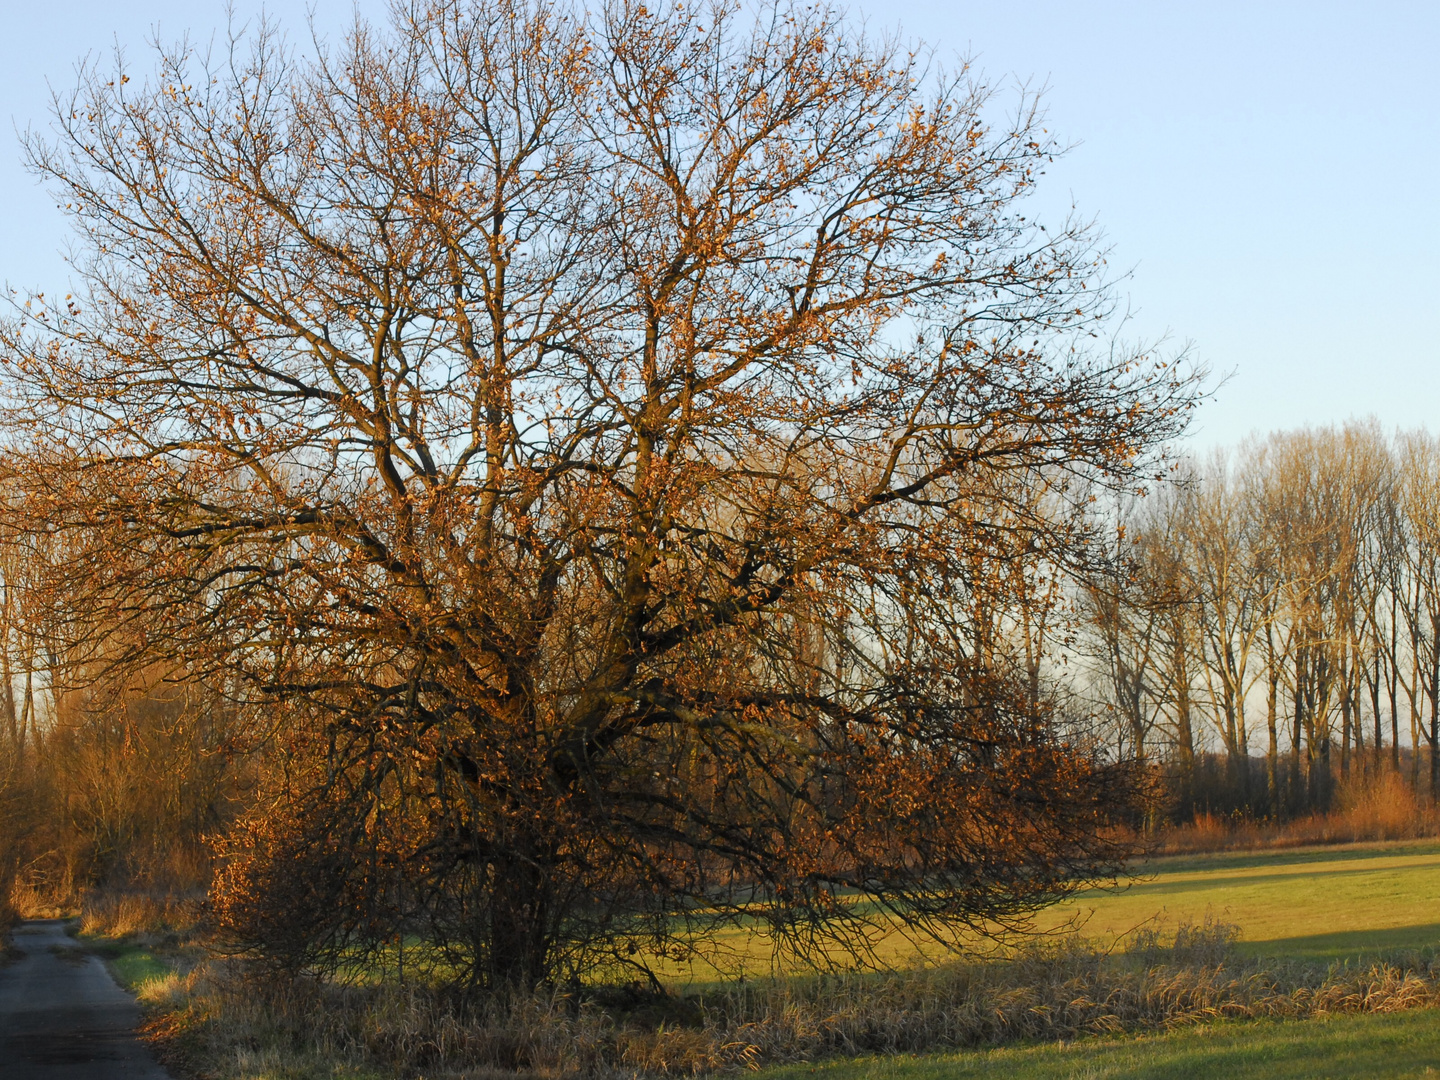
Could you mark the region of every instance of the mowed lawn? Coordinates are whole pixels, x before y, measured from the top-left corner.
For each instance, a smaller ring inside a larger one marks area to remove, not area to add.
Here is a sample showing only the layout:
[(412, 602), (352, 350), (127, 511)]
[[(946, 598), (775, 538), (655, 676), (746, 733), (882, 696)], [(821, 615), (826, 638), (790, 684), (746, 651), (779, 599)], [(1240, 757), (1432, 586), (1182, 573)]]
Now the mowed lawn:
[[(1118, 889), (1090, 889), (1042, 913), (1037, 920), (1041, 930), (1074, 931), (1107, 947), (1148, 924), (1167, 934), (1183, 923), (1199, 924), (1210, 918), (1238, 926), (1240, 951), (1255, 955), (1282, 956), (1326, 964), (1339, 960), (1368, 960), (1386, 952), (1440, 945), (1440, 843), (1434, 840), (1162, 858), (1136, 867), (1136, 877)], [(652, 959), (655, 969), (675, 986), (703, 986), (738, 973), (762, 978), (771, 973), (769, 942), (730, 933), (721, 937), (724, 971), (699, 960), (683, 966)], [(877, 959), (901, 968), (941, 959), (933, 949), (921, 948), (897, 933), (877, 942)]]
[(1110, 941), (1153, 919), (1166, 928), (1211, 917), (1239, 926), (1242, 950), (1256, 954), (1292, 957), (1321, 962), (1363, 958), (1391, 950), (1440, 945), (1440, 842), (1377, 844), (1255, 853), (1230, 853), (1155, 860), (1142, 868), (1143, 876), (1119, 891), (1089, 891), (1046, 914), (1045, 922), (1052, 927), (1073, 918), (1086, 936)]

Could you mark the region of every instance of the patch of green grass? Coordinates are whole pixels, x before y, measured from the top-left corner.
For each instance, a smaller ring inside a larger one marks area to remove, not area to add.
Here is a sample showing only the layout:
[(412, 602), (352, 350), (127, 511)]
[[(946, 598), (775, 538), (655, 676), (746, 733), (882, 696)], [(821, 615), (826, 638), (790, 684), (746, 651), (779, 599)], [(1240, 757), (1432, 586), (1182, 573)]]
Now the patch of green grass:
[(147, 983), (168, 977), (176, 968), (172, 965), (157, 957), (147, 949), (139, 946), (119, 950), (110, 960), (110, 968), (121, 985), (132, 991)]
[(1440, 1075), (1440, 1016), (1429, 1009), (1399, 1013), (1344, 1016), (1293, 1022), (1218, 1023), (1148, 1037), (1085, 1040), (1070, 1043), (932, 1055), (852, 1059), (763, 1070), (756, 1080), (960, 1080), (1003, 1077), (1007, 1080), (1281, 1080), (1359, 1080), (1393, 1080)]
[(118, 939), (88, 934), (76, 934), (77, 939), (85, 950), (102, 957), (118, 984), (133, 993), (145, 984), (168, 977), (176, 971), (176, 964), (158, 955), (149, 945), (127, 938)]
[(1243, 952), (1326, 963), (1402, 949), (1419, 949), (1440, 943), (1435, 897), (1440, 895), (1440, 844), (1426, 843), (1355, 845), (1343, 848), (1231, 853), (1157, 860), (1145, 866), (1146, 876), (1117, 892), (1090, 890), (1046, 913), (1043, 924), (1053, 927), (1069, 917), (1082, 920), (1084, 935), (1112, 941), (1152, 918), (1164, 925), (1201, 921), (1208, 915), (1240, 926)]

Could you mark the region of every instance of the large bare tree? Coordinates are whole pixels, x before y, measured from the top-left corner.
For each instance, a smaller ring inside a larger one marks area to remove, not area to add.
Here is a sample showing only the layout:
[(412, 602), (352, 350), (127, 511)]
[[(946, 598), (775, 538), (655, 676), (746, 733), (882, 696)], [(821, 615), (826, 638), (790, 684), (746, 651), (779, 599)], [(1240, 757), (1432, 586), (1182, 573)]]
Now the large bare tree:
[(1115, 873), (1126, 848), (1107, 827), (1126, 806), (1131, 774), (1073, 738), (1039, 685), (1036, 659), (1007, 659), (1005, 605), (1019, 585), (1083, 567), (1092, 548), (1081, 510), (1094, 483), (1137, 484), (1157, 444), (1179, 432), (1195, 386), (1174, 364), (1116, 350), (1105, 331), (1114, 299), (1091, 231), (1032, 222), (1023, 201), (1055, 151), (1028, 98), (1006, 117), (964, 68), (948, 73), (822, 9), (607, 5), (590, 14), (537, 0), (399, 4), (386, 30), (360, 24), (340, 48), (306, 61), (265, 26), (209, 55), (167, 50), (146, 78), (91, 67), (29, 152), (79, 230), (74, 296), (37, 298), (2, 329), (17, 475), (38, 528), (74, 531), (73, 587), (151, 652), (169, 650), (237, 698), (289, 763), (222, 876), (218, 909), (244, 943), (313, 963), (421, 920), (477, 983), (536, 983), (609, 956), (622, 962), (695, 943), (700, 924), (739, 919), (815, 956), (834, 938), (862, 952), (877, 920), (935, 934), (1012, 922), (1081, 882)]

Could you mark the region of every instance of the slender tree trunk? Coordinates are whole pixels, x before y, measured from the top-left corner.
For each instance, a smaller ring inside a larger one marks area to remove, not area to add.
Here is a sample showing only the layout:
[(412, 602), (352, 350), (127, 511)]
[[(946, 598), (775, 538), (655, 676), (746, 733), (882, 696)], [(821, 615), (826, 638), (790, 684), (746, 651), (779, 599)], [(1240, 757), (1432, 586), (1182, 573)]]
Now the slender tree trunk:
[(33, 671), (28, 663), (25, 674), (21, 713), (18, 725), (18, 739), (16, 743), (17, 759), (22, 759), (25, 753), (27, 738), (27, 728), (34, 727), (33, 706), (34, 701), (33, 688)]
[(1331, 800), (1331, 791), (1333, 784), (1331, 757), (1332, 741), (1328, 724), (1321, 730), (1320, 745), (1320, 757), (1315, 804), (1323, 811), (1329, 811)]
[(1287, 794), (1287, 810), (1292, 813), (1298, 809), (1301, 796), (1301, 763), (1302, 729), (1304, 721), (1303, 688), (1303, 666), (1301, 656), (1297, 653), (1295, 664), (1295, 686), (1293, 698), (1293, 727), (1291, 735), (1291, 745), (1292, 759), (1290, 774), (1289, 790)]
[(1420, 776), (1421, 740), (1424, 734), (1423, 702), (1424, 690), (1421, 681), (1421, 657), (1420, 632), (1418, 621), (1419, 603), (1418, 592), (1420, 585), (1417, 578), (1416, 586), (1417, 594), (1412, 616), (1409, 620), (1411, 643), (1412, 675), (1407, 693), (1410, 707), (1411, 742), (1412, 748), (1411, 775), (1412, 789), (1418, 797), (1420, 789)]
[[(1363, 712), (1364, 696), (1359, 679), (1351, 685), (1350, 691), (1353, 713), (1353, 725), (1355, 764), (1362, 776), (1366, 773), (1368, 766), (1368, 758), (1365, 752), (1365, 729)], [(1356, 674), (1358, 677), (1360, 670), (1357, 666)]]
[(1412, 701), (1409, 717), (1410, 721), (1411, 744), (1412, 748), (1410, 766), (1410, 782), (1412, 788), (1418, 796), (1419, 789), (1419, 766), (1421, 755), (1421, 720)]
[(1267, 797), (1271, 816), (1277, 818), (1281, 816), (1278, 764), (1277, 709), (1278, 674), (1272, 663), (1269, 669), (1267, 695)]
[[(1341, 724), (1340, 773), (1342, 779), (1348, 778), (1350, 765), (1350, 752), (1353, 716), (1348, 680), (1349, 658), (1347, 643), (1342, 639), (1339, 645), (1340, 652), (1336, 669), (1339, 677)], [(1329, 725), (1327, 721), (1326, 730), (1328, 744)], [(1327, 793), (1329, 776), (1327, 771)]]
[(1194, 766), (1194, 748), (1189, 681), (1183, 627), (1178, 622), (1173, 626), (1175, 639), (1174, 652), (1175, 689), (1176, 695), (1177, 749), (1181, 771), (1187, 785)]
[(1440, 751), (1440, 717), (1440, 642), (1436, 642), (1432, 654), (1428, 693), (1431, 716), (1427, 739), (1429, 746), (1429, 769), (1430, 793), (1432, 804), (1440, 800)]
[(1393, 771), (1399, 773), (1401, 768), (1400, 757), (1400, 746), (1398, 738), (1398, 703), (1395, 689), (1392, 684), (1390, 696), (1390, 716), (1392, 736), (1391, 751), (1391, 762)]
[(1382, 712), (1380, 694), (1381, 679), (1379, 651), (1377, 647), (1375, 659), (1374, 678), (1370, 683), (1372, 711), (1374, 727), (1373, 754), (1374, 758), (1375, 774), (1379, 776), (1383, 763)]
[(1348, 778), (1350, 766), (1350, 747), (1352, 732), (1352, 714), (1350, 698), (1348, 688), (1342, 687), (1341, 697), (1342, 733), (1340, 761), (1340, 769), (1342, 779)]
[(0, 679), (3, 679), (3, 704), (10, 745), (17, 752), (20, 745), (18, 719), (9, 637), (8, 632), (4, 640), (0, 642)]
[(1392, 619), (1388, 669), (1388, 690), (1392, 735), (1392, 766), (1397, 775), (1401, 770), (1398, 734), (1398, 666), (1399, 662), (1398, 643), (1398, 600), (1392, 590), (1391, 615)]

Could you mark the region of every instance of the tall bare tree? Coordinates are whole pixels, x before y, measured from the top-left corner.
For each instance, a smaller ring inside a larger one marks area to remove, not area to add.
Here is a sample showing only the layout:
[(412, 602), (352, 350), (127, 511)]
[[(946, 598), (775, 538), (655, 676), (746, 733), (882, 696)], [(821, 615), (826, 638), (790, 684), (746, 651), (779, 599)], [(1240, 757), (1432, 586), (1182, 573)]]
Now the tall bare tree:
[[(1408, 623), (1416, 690), (1412, 699), (1412, 714), (1416, 719), (1414, 731), (1429, 744), (1429, 785), (1432, 798), (1440, 797), (1440, 443), (1426, 432), (1413, 432), (1401, 438), (1399, 449), (1402, 481), (1401, 498), (1408, 540), (1403, 549), (1412, 586), (1412, 601), (1401, 608)], [(1424, 723), (1423, 709), (1428, 702), (1429, 724)], [(1413, 742), (1418, 754), (1419, 738)]]
[(1021, 203), (1055, 151), (1030, 100), (1001, 120), (984, 85), (861, 32), (826, 8), (762, 8), (752, 24), (735, 10), (611, 2), (590, 14), (540, 1), (435, 0), (399, 8), (388, 31), (360, 24), (338, 51), (304, 62), (268, 27), (209, 56), (165, 51), (147, 80), (93, 69), (56, 106), (56, 137), (30, 139), (31, 160), (72, 214), (81, 248), (74, 298), (36, 298), (0, 332), (19, 482), (42, 510), (31, 524), (81, 537), (68, 570), (115, 623), (146, 624), (138, 655), (168, 650), (249, 708), (293, 758), (277, 813), (257, 818), (222, 881), (235, 934), (309, 963), (386, 937), (406, 911), (422, 913), (474, 982), (531, 984), (593, 961), (694, 942), (680, 927), (756, 918), (802, 952), (833, 936), (861, 952), (873, 927), (857, 893), (919, 932), (1004, 923), (1116, 867), (1126, 848), (1106, 826), (1127, 802), (1131, 774), (1071, 740), (1052, 705), (981, 623), (1020, 586), (995, 576), (1020, 551), (1043, 553), (1047, 575), (1083, 569), (1094, 537), (1055, 504), (1144, 478), (1152, 448), (1180, 430), (1195, 384), (1173, 364), (1087, 347), (1113, 308), (1100, 250), (1083, 227), (1038, 228)]

